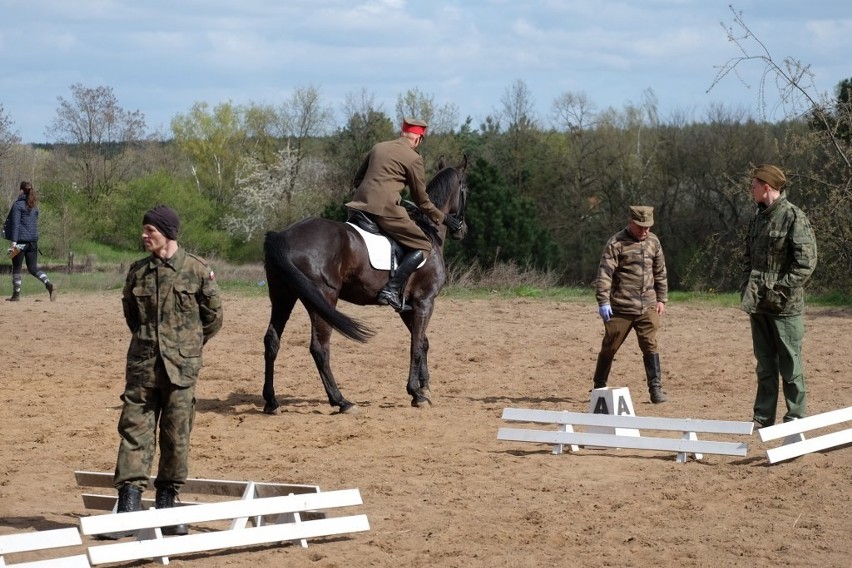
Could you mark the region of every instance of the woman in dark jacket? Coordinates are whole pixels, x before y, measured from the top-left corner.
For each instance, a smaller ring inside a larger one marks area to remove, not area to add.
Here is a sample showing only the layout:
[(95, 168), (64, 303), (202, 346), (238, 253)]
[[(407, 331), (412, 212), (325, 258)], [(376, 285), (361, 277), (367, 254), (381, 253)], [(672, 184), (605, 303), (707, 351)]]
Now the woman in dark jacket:
[(6, 301), (19, 301), (22, 281), (22, 266), (25, 258), (29, 273), (39, 279), (45, 286), (52, 302), (56, 299), (57, 293), (56, 286), (51, 282), (46, 274), (38, 268), (38, 221), (39, 211), (36, 205), (36, 192), (31, 183), (23, 180), (20, 185), (20, 194), (12, 207), (10, 220), (9, 235), (11, 239), (11, 248), (13, 271), (13, 295)]

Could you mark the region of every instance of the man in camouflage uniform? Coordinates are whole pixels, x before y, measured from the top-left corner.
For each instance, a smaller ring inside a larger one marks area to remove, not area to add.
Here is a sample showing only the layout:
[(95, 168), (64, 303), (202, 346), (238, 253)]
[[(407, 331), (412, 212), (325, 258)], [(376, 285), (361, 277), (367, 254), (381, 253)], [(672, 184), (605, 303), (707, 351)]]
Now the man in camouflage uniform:
[[(113, 482), (119, 493), (117, 512), (141, 510), (141, 494), (147, 487), (155, 451), (158, 421), (160, 458), (155, 483), (157, 509), (172, 507), (181, 487), (188, 475), (189, 440), (195, 412), (195, 386), (202, 363), (202, 346), (221, 329), (223, 319), (221, 299), (214, 274), (205, 261), (179, 247), (176, 239), (180, 220), (173, 210), (165, 206), (156, 206), (143, 216), (142, 243), (150, 255), (130, 266), (123, 291), (123, 312), (132, 336), (127, 355), (125, 391), (122, 396), (123, 406), (118, 428), (121, 439)], [(188, 534), (186, 525), (163, 528), (164, 534)], [(113, 533), (111, 538), (120, 538), (131, 533)]]
[(784, 422), (806, 416), (806, 389), (801, 354), (804, 331), (804, 287), (817, 265), (817, 248), (815, 236), (806, 215), (787, 200), (785, 175), (777, 166), (761, 165), (752, 172), (751, 194), (758, 207), (749, 225), (742, 273), (741, 306), (749, 315), (756, 363), (757, 387), (753, 418), (758, 427), (774, 425), (779, 392), (778, 375), (782, 378), (787, 411), (783, 418)]
[(593, 379), (594, 389), (606, 387), (614, 356), (632, 329), (636, 330), (637, 339), (642, 353), (651, 403), (657, 404), (668, 400), (661, 387), (661, 371), (656, 336), (667, 301), (667, 274), (663, 252), (659, 239), (649, 230), (653, 223), (653, 207), (632, 205), (629, 209), (629, 221), (626, 227), (609, 239), (601, 257), (596, 284), (596, 297), (599, 307), (599, 313), (605, 325), (605, 332)]

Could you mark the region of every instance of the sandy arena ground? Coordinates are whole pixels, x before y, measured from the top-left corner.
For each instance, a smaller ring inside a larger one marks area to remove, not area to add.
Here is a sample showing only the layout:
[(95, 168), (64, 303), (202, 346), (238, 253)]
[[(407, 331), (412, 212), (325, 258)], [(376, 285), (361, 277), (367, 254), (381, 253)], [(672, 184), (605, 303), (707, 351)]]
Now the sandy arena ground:
[[(576, 454), (552, 455), (548, 446), (497, 441), (504, 407), (587, 411), (591, 379), (602, 330), (594, 305), (520, 299), (467, 301), (440, 299), (430, 327), (433, 408), (412, 409), (405, 391), (408, 362), (408, 333), (389, 308), (342, 306), (344, 311), (367, 322), (378, 334), (365, 346), (335, 336), (332, 360), (343, 393), (362, 407), (360, 415), (336, 415), (329, 407), (307, 347), (309, 322), (299, 307), (287, 328), (277, 366), (277, 388), (283, 412), (276, 417), (262, 414), (263, 337), (268, 319), (268, 299), (225, 296), (225, 328), (206, 348), (192, 442), (192, 477), (318, 484), (323, 490), (359, 488), (365, 504), (349, 510), (368, 515), (371, 531), (312, 542), (307, 550), (293, 545), (253, 547), (171, 558), (171, 566), (338, 567), (763, 566), (850, 566), (852, 447), (837, 448), (770, 466), (758, 436), (728, 438), (749, 443), (747, 458), (706, 455), (703, 460), (677, 464), (672, 453), (628, 450), (586, 450)], [(0, 302), (0, 355), (3, 365), (0, 399), (0, 533), (75, 526), (86, 511), (74, 481), (73, 470), (111, 471), (114, 465), (125, 356), (129, 335), (122, 318), (118, 293), (64, 294), (53, 304), (43, 295), (25, 295), (20, 303)], [(660, 340), (667, 405), (649, 404), (640, 355), (632, 336), (616, 359), (610, 385), (629, 387), (637, 415), (750, 421), (754, 388), (753, 362), (747, 316), (737, 310), (672, 304), (666, 314)], [(812, 414), (852, 405), (852, 310), (808, 309), (804, 355)], [(49, 555), (42, 554), (11, 557), (15, 562)]]

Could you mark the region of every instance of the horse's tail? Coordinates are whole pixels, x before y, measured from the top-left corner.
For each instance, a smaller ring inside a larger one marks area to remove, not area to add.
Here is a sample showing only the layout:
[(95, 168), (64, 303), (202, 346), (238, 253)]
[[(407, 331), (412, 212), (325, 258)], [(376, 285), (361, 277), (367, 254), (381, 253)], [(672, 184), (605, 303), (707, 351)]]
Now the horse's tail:
[(270, 273), (275, 272), (281, 275), (281, 282), (290, 289), (308, 309), (315, 312), (339, 332), (348, 338), (361, 342), (365, 342), (374, 335), (374, 331), (361, 322), (344, 314), (331, 305), (315, 286), (295, 265), (290, 257), (290, 250), (283, 232), (267, 232), (264, 243), (264, 261), (268, 278)]

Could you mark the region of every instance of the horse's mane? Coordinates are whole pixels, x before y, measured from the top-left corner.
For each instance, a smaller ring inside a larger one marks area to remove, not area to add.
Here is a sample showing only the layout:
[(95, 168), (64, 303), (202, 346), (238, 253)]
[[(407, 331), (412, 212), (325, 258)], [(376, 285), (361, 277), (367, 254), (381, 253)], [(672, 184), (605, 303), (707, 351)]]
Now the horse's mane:
[(438, 172), (427, 185), (426, 191), (429, 195), (432, 202), (436, 207), (440, 208), (444, 206), (454, 188), (453, 182), (457, 174), (456, 169), (452, 167), (447, 167)]
[[(450, 167), (446, 167), (437, 173), (429, 182), (426, 189), (430, 199), (435, 206), (440, 209), (445, 205), (451, 194), (455, 186), (453, 184), (456, 174), (456, 168)], [(415, 206), (407, 208), (409, 215), (426, 234), (431, 240), (437, 240), (439, 236), (437, 229), (433, 222)]]

